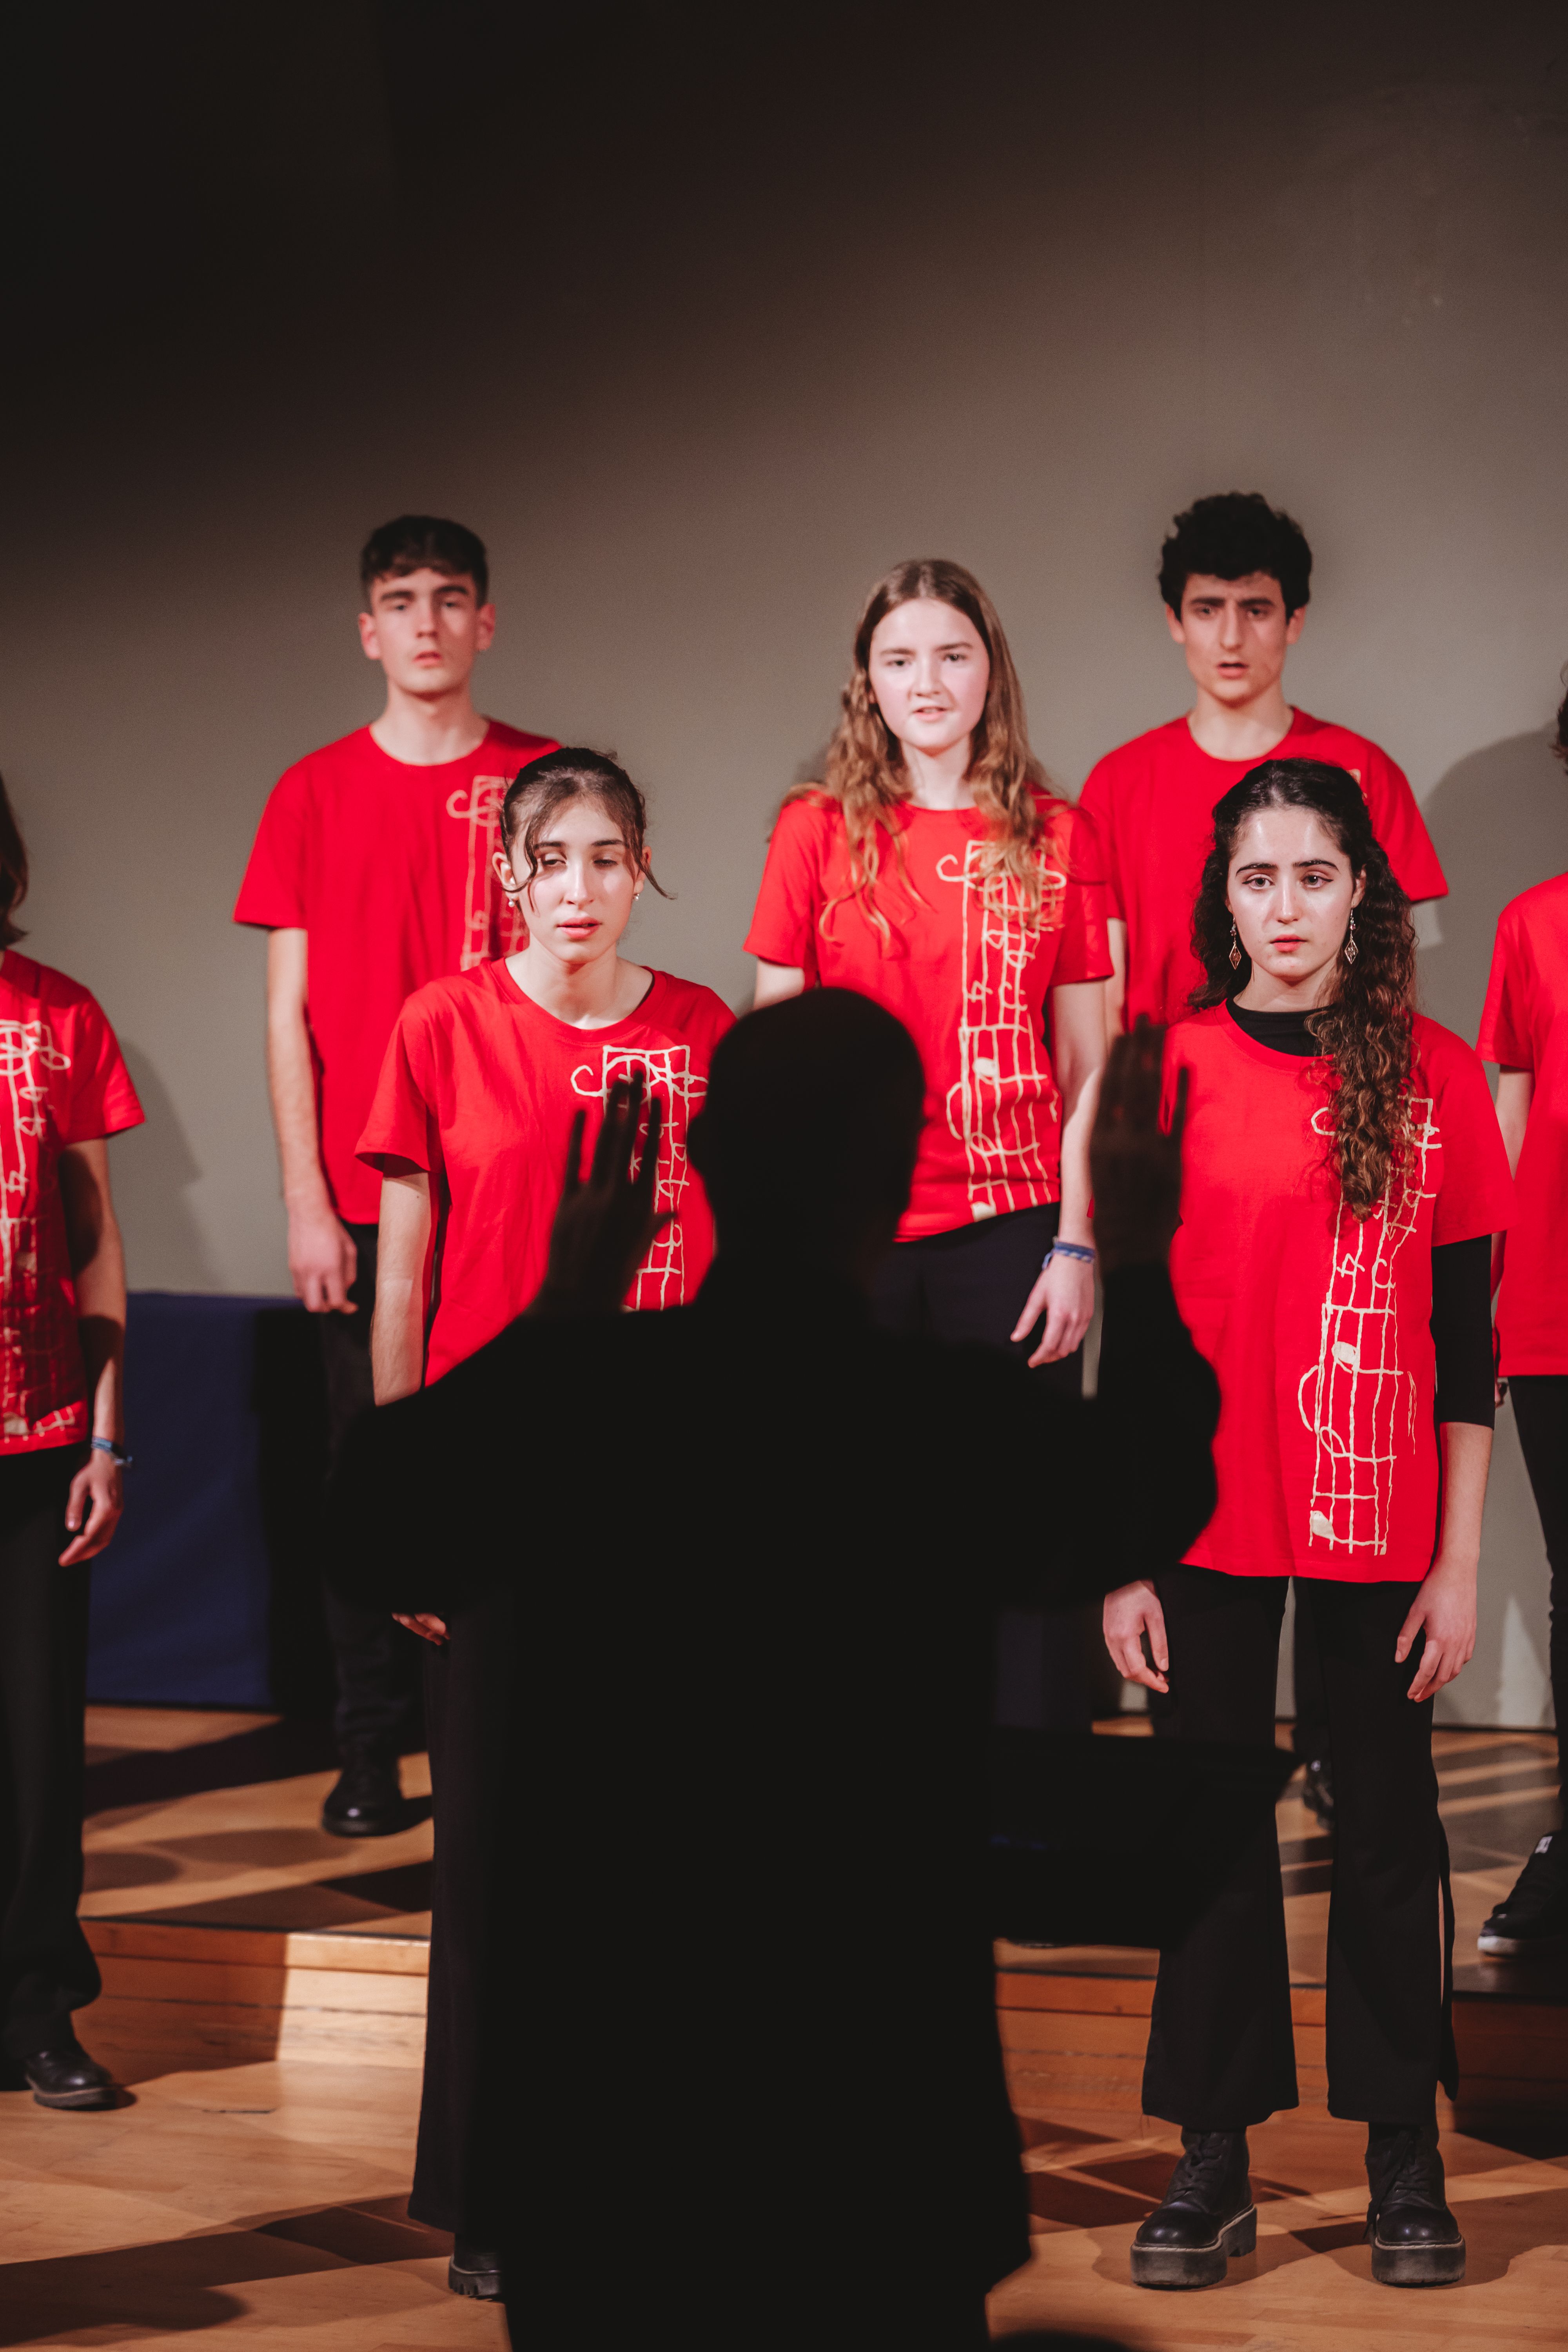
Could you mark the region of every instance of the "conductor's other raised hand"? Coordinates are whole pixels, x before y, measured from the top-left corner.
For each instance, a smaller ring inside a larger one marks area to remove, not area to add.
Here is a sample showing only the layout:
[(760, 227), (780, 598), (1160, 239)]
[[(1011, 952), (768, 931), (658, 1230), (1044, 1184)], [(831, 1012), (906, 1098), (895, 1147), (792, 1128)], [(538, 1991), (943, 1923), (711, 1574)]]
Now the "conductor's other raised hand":
[(1178, 1222), (1181, 1188), (1182, 1137), (1186, 1117), (1187, 1073), (1180, 1073), (1173, 1118), (1168, 1131), (1160, 1127), (1165, 1031), (1141, 1018), (1134, 1031), (1113, 1042), (1104, 1073), (1089, 1150), (1095, 1238), (1102, 1270), (1164, 1261)]
[(577, 1316), (616, 1311), (656, 1236), (672, 1219), (655, 1208), (663, 1108), (657, 1097), (648, 1103), (646, 1130), (638, 1137), (647, 1085), (641, 1070), (611, 1087), (589, 1174), (584, 1181), (581, 1168), (585, 1114), (579, 1112), (574, 1120), (562, 1196), (552, 1225), (545, 1281), (526, 1312), (531, 1316)]

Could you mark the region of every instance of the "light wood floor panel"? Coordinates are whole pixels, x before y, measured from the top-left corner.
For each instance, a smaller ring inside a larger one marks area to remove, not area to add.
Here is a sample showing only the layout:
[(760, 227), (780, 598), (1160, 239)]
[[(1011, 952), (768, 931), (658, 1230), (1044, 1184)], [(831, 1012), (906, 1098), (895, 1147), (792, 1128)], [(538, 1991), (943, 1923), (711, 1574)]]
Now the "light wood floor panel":
[(503, 2352), (504, 2325), (495, 2309), (449, 2295), (444, 2285), (448, 2241), (407, 2221), (405, 2206), (417, 2105), (417, 2079), (391, 2070), (300, 2066), (282, 2061), (213, 2073), (168, 2072), (140, 2085), (134, 2104), (101, 2116), (40, 2111), (25, 2093), (0, 2095), (0, 2183), (7, 2222), (0, 2267), (0, 2345), (133, 2343), (143, 2352), (173, 2352), (204, 2329), (240, 2330), (247, 2343), (287, 2345), (295, 2352)]

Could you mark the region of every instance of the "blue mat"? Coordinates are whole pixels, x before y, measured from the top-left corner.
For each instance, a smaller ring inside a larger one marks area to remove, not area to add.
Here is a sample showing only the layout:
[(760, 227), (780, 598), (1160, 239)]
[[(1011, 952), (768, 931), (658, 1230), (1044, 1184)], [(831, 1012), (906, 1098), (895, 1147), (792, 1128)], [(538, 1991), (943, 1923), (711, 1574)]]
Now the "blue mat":
[(127, 1331), (127, 1433), (134, 1465), (126, 1474), (127, 1508), (112, 1543), (94, 1565), (88, 1693), (96, 1700), (262, 1708), (300, 1706), (326, 1691), (313, 1507), (325, 1463), (325, 1425), (317, 1337), (303, 1311), (289, 1300), (150, 1293), (132, 1296)]

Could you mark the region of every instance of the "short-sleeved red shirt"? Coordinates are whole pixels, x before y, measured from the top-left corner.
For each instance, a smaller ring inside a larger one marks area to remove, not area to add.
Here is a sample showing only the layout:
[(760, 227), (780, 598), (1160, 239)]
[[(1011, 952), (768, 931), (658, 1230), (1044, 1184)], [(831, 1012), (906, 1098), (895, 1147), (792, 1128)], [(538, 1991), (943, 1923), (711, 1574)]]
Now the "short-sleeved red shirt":
[(491, 720), (483, 744), (459, 761), (430, 766), (405, 764), (382, 751), (366, 727), (308, 756), (284, 773), (267, 802), (235, 911), (237, 922), (307, 931), (308, 1014), (318, 1066), (318, 1113), (322, 1166), (339, 1214), (350, 1223), (374, 1223), (379, 1214), (379, 1182), (355, 1154), (392, 1027), (405, 996), (431, 980), (517, 950), (527, 940), (492, 872), (500, 803), (518, 769), (556, 744)]
[(1449, 1030), (1417, 1017), (1409, 1150), (1388, 1201), (1363, 1223), (1345, 1206), (1331, 1166), (1332, 1115), (1326, 1062), (1281, 1055), (1247, 1036), (1223, 1004), (1173, 1027), (1165, 1053), (1167, 1110), (1182, 1069), (1190, 1073), (1183, 1198), (1170, 1267), (1178, 1305), (1198, 1348), (1217, 1372), (1223, 1403), (1215, 1450), (1219, 1504), (1187, 1561), (1224, 1572), (1363, 1582), (1419, 1580), (1430, 1567), (1438, 1529), (1431, 1249), (1508, 1226), (1512, 1186), (1480, 1060)]
[(679, 1305), (694, 1294), (712, 1256), (712, 1226), (705, 1194), (686, 1154), (686, 1131), (702, 1099), (711, 1054), (735, 1017), (713, 991), (658, 971), (634, 1014), (605, 1028), (582, 1029), (561, 1022), (526, 996), (500, 959), (468, 972), (431, 982), (410, 997), (398, 1015), (359, 1149), (368, 1172), (428, 1171), (434, 1208), (426, 1377), (432, 1381), (494, 1338), (527, 1307), (542, 1281), (574, 1115), (588, 1111), (584, 1154), (591, 1154), (609, 1086), (639, 1069), (663, 1108), (657, 1207), (674, 1212), (674, 1222), (657, 1238), (627, 1298), (637, 1308)]
[(111, 1028), (91, 993), (66, 976), (10, 949), (0, 959), (0, 1455), (79, 1442), (89, 1434), (89, 1414), (58, 1165), (63, 1149), (136, 1127), (144, 1117)]
[(1568, 874), (1540, 884), (1508, 904), (1500, 916), (1478, 1049), (1482, 1059), (1532, 1074), (1533, 1088), (1524, 1141), (1516, 1174), (1516, 1210), (1509, 1233), (1497, 1312), (1500, 1370), (1505, 1376), (1568, 1373)]
[[(1130, 1030), (1141, 1013), (1160, 1024), (1180, 1020), (1204, 975), (1191, 948), (1192, 914), (1213, 833), (1213, 809), (1219, 799), (1259, 761), (1218, 760), (1201, 749), (1184, 716), (1112, 751), (1096, 765), (1085, 782), (1079, 804), (1093, 817), (1100, 846), (1110, 915), (1124, 920), (1129, 933), (1124, 1023)], [(1347, 769), (1363, 787), (1376, 835), (1401, 887), (1412, 900), (1443, 897), (1448, 887), (1404, 772), (1370, 740), (1296, 709), (1289, 734), (1266, 756), (1270, 759), (1310, 758)]]
[(1053, 1202), (1060, 1196), (1060, 1097), (1049, 1055), (1046, 998), (1055, 985), (1102, 980), (1111, 971), (1092, 832), (1070, 804), (1042, 794), (1043, 920), (1030, 929), (1019, 915), (1016, 885), (984, 889), (978, 870), (987, 826), (977, 811), (903, 810), (906, 887), (889, 845), (884, 845), (877, 900), (888, 921), (884, 938), (859, 901), (847, 898), (851, 867), (842, 810), (825, 792), (787, 803), (775, 825), (746, 950), (766, 961), (805, 969), (806, 984), (849, 988), (882, 1004), (906, 1024), (921, 1054), (927, 1082), (926, 1118), (909, 1208), (898, 1232), (900, 1241), (955, 1229), (989, 1216)]

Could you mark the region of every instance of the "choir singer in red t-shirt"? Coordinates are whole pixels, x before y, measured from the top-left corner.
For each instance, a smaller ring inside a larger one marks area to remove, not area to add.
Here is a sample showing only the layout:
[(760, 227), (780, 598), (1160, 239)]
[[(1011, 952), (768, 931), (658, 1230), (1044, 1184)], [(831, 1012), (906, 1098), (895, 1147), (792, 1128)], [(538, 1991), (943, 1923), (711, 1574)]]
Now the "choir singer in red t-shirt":
[[(1299, 524), (1256, 492), (1204, 497), (1177, 517), (1161, 551), (1159, 584), (1170, 635), (1184, 652), (1194, 695), (1192, 709), (1109, 752), (1089, 772), (1079, 804), (1092, 816), (1101, 846), (1108, 898), (1108, 936), (1115, 971), (1107, 992), (1112, 1034), (1145, 1016), (1158, 1024), (1180, 1020), (1202, 976), (1190, 937), (1191, 911), (1210, 840), (1214, 805), (1257, 763), (1267, 757), (1311, 758), (1347, 769), (1360, 785), (1395, 879), (1411, 900), (1442, 898), (1448, 887), (1403, 772), (1374, 741), (1344, 726), (1317, 719), (1287, 702), (1283, 680), (1289, 651), (1303, 634), (1310, 589), (1313, 553)], [(1331, 1759), (1313, 1626), (1305, 1618), (1297, 1629), (1294, 1654), (1296, 1749), (1306, 1766), (1302, 1796), (1325, 1822), (1332, 1818)]]
[[(1563, 1241), (1568, 1221), (1568, 872), (1540, 882), (1503, 908), (1477, 1049), (1499, 1068), (1496, 1110), (1518, 1189), (1514, 1222), (1494, 1254), (1498, 1369), (1510, 1401), (1541, 1521), (1550, 1570), (1550, 1674), (1558, 1740), (1560, 1792), (1568, 1788), (1568, 1256)], [(1485, 1919), (1479, 1949), (1493, 1958), (1520, 1958), (1568, 1943), (1568, 1835), (1561, 1826), (1539, 1838), (1512, 1889)], [(1553, 751), (1568, 765), (1568, 699), (1558, 710)]]
[[(369, 1336), (374, 1282), (380, 1179), (355, 1156), (388, 1039), (405, 997), (432, 980), (474, 968), (521, 945), (522, 934), (491, 870), (501, 797), (517, 769), (553, 742), (484, 718), (472, 702), (471, 673), (496, 630), (484, 543), (459, 523), (408, 514), (374, 530), (362, 552), (361, 647), (385, 675), (385, 706), (377, 719), (302, 759), (281, 777), (266, 803), (234, 918), (268, 929), (268, 1069), (288, 1221), (289, 1270), (299, 1298), (321, 1320), (333, 1454), (353, 1415), (372, 1402)], [(323, 1805), (322, 1827), (342, 1837), (386, 1835), (407, 1824), (397, 1765), (416, 1729), (414, 1645), (383, 1612), (356, 1610), (329, 1588), (325, 1601), (337, 1671), (336, 1734), (342, 1773)]]
[[(1168, 1108), (1185, 1101), (1183, 1215), (1170, 1263), (1179, 1308), (1220, 1381), (1216, 1510), (1179, 1563), (1107, 1599), (1106, 1643), (1121, 1674), (1147, 1687), (1157, 1737), (1260, 1744), (1273, 1737), (1278, 1643), (1289, 1582), (1318, 1636), (1335, 1772), (1336, 1829), (1327, 1979), (1328, 2105), (1332, 2115), (1366, 2123), (1373, 2277), (1396, 2286), (1462, 2280), (1466, 2246), (1447, 2203), (1436, 2120), (1436, 2084), (1457, 2089), (1450, 2016), (1453, 1913), (1431, 1752), (1432, 1699), (1473, 1654), (1482, 1509), (1493, 1433), (1489, 1285), (1491, 1235), (1510, 1221), (1511, 1184), (1482, 1068), (1468, 1045), (1412, 1009), (1415, 939), (1408, 908), (1354, 776), (1319, 761), (1281, 759), (1259, 764), (1219, 801), (1193, 928), (1203, 971), (1194, 1013), (1166, 1039)], [(1298, 2102), (1279, 1844), (1270, 1822), (1182, 1944), (1162, 1953), (1143, 2086), (1143, 2111), (1181, 2126), (1184, 2149), (1163, 2200), (1133, 2240), (1132, 2278), (1151, 2288), (1212, 2284), (1256, 2239), (1246, 2127)]]
[[(1028, 743), (1023, 693), (998, 614), (981, 584), (957, 563), (932, 559), (899, 564), (869, 593), (855, 634), (850, 677), (821, 782), (791, 793), (775, 825), (746, 949), (758, 959), (758, 1007), (820, 985), (852, 988), (896, 1014), (917, 1042), (927, 1075), (926, 1117), (910, 1202), (874, 1284), (875, 1313), (885, 1329), (1012, 1349), (1059, 1394), (1081, 1394), (1082, 1345), (1095, 1301), (1087, 1147), (1106, 1049), (1104, 982), (1112, 970), (1093, 832), (1071, 804), (1050, 790)], [(1018, 1716), (1056, 1729), (1089, 1729), (1092, 1713), (1082, 1630), (1009, 1615), (1001, 1629), (1004, 1712), (1010, 1685)]]
[(122, 1370), (127, 1288), (122, 1245), (110, 1195), (106, 1138), (141, 1124), (143, 1115), (110, 1024), (93, 997), (75, 981), (18, 952), (14, 913), (27, 889), (27, 856), (3, 782), (0, 786), (0, 1071), (5, 1084), (0, 1128), (0, 2042), (6, 2072), (47, 2108), (101, 2108), (115, 2100), (110, 2074), (78, 2042), (72, 2014), (98, 1999), (101, 1979), (76, 1915), (82, 1886), (83, 1724), (90, 1562), (109, 1543), (122, 1511)]

